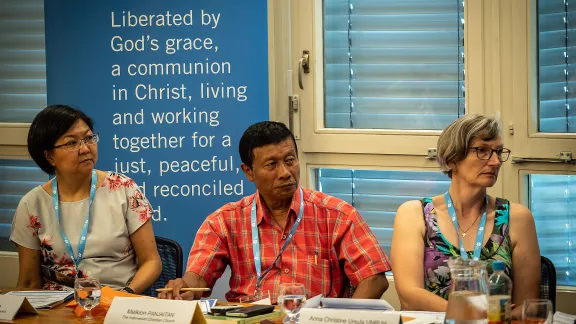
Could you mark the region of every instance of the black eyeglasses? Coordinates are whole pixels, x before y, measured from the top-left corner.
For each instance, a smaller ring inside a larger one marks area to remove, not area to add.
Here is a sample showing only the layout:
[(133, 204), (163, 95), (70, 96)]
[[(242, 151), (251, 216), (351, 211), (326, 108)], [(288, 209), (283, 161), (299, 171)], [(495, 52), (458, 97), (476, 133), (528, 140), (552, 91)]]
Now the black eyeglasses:
[(78, 140), (73, 140), (63, 144), (54, 146), (53, 149), (59, 148), (63, 148), (64, 150), (71, 151), (78, 151), (81, 147), (82, 143), (86, 144), (87, 146), (90, 145), (94, 145), (99, 142), (99, 137), (97, 133), (85, 137), (85, 138)]
[(504, 148), (494, 149), (483, 147), (472, 147), (468, 149), (471, 150), (475, 150), (478, 158), (481, 160), (490, 160), (494, 152), (495, 152), (500, 162), (504, 162), (507, 161), (510, 155), (511, 151), (508, 149)]

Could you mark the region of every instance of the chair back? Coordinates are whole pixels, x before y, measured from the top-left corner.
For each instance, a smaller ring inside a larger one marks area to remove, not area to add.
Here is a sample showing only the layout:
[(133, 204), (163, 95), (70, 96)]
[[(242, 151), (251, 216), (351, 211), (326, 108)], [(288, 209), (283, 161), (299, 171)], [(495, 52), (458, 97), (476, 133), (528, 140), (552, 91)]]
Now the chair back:
[(554, 266), (552, 262), (547, 258), (541, 255), (541, 273), (540, 294), (540, 298), (544, 299), (548, 299), (552, 302), (553, 312), (555, 312), (556, 300), (556, 271)]
[(162, 271), (159, 277), (153, 285), (143, 293), (146, 295), (156, 297), (158, 293), (156, 289), (165, 287), (169, 280), (173, 280), (182, 277), (183, 259), (183, 253), (179, 244), (175, 241), (163, 237), (155, 236), (158, 251), (162, 262)]

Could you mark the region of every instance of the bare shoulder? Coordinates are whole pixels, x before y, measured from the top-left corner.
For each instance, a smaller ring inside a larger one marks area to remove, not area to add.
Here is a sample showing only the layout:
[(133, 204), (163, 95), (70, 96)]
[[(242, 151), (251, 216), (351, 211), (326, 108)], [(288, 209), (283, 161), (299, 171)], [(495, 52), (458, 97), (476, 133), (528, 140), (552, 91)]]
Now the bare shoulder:
[(405, 202), (398, 208), (395, 221), (405, 223), (411, 223), (417, 220), (421, 220), (423, 213), (422, 205), (421, 201), (417, 200), (411, 200)]
[(532, 214), (530, 210), (525, 206), (521, 204), (515, 203), (510, 203), (510, 209), (509, 213), (510, 217), (510, 222), (518, 225), (528, 225), (534, 223), (534, 219)]

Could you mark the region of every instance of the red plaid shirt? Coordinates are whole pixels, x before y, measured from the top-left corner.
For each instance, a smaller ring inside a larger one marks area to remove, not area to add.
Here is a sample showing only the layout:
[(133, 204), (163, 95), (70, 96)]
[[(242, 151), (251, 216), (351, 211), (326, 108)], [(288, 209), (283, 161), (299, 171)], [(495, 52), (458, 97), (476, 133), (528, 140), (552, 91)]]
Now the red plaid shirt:
[[(350, 282), (355, 286), (365, 278), (391, 270), (389, 261), (366, 223), (355, 208), (340, 199), (312, 190), (303, 188), (304, 198), (304, 209), (303, 218), (293, 237), (273, 268), (263, 279), (262, 291), (270, 291), (273, 303), (278, 293), (277, 288), (280, 283), (295, 282), (304, 283), (309, 298), (320, 294), (332, 297), (349, 297), (349, 286)], [(239, 297), (253, 294), (256, 288), (257, 274), (255, 268), (251, 234), (250, 214), (252, 201), (257, 196), (257, 219), (259, 232), (262, 264), (262, 274), (274, 261), (297, 217), (300, 207), (300, 190), (295, 191), (285, 231), (273, 220), (267, 208), (262, 208), (262, 200), (258, 194), (245, 197), (238, 202), (226, 204), (208, 217), (198, 231), (189, 255), (187, 270), (198, 274), (212, 287), (217, 279), (221, 276), (227, 265), (231, 266), (230, 290), (226, 295), (227, 301), (237, 301)]]

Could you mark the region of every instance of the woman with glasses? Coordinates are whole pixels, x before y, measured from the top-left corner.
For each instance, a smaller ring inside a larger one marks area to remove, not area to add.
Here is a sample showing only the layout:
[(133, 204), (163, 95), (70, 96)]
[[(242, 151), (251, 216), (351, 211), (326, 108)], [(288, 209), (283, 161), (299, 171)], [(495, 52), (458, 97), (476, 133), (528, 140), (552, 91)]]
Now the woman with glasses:
[(450, 282), (450, 272), (446, 262), (450, 258), (461, 257), (486, 261), (489, 274), (493, 260), (502, 260), (505, 264), (507, 273), (514, 281), (512, 304), (521, 304), (526, 298), (538, 298), (540, 278), (540, 256), (533, 217), (526, 207), (487, 194), (487, 189), (495, 185), (503, 162), (507, 161), (511, 151), (505, 148), (501, 136), (501, 124), (497, 119), (476, 115), (468, 115), (455, 121), (444, 130), (439, 138), (437, 148), (437, 160), (442, 170), (451, 180), (449, 190), (436, 196), (406, 202), (399, 207), (395, 220), (391, 254), (395, 284), (403, 309), (407, 310), (446, 311)]
[(162, 265), (156, 246), (151, 220), (153, 211), (149, 203), (133, 180), (121, 174), (96, 170), (95, 166), (98, 156), (98, 134), (93, 132), (93, 121), (81, 111), (65, 105), (54, 105), (46, 108), (37, 115), (31, 125), (28, 136), (28, 149), (31, 157), (44, 172), (54, 177), (46, 183), (33, 189), (22, 198), (15, 213), (10, 239), (17, 245), (19, 257), (19, 269), (18, 288), (39, 288), (60, 290), (73, 286), (75, 277), (97, 277), (102, 284), (130, 292), (143, 293), (160, 275)]

